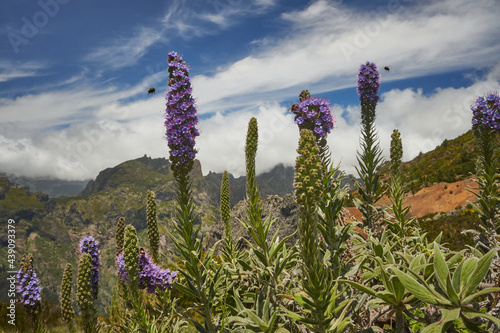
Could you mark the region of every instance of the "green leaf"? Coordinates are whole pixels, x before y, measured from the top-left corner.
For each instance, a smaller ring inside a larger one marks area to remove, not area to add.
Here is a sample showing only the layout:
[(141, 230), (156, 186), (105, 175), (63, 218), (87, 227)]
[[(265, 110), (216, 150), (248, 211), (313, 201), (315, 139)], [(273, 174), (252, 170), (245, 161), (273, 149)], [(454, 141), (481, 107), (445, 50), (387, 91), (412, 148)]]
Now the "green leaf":
[(444, 325), (445, 323), (452, 322), (458, 319), (460, 315), (460, 308), (456, 307), (458, 308), (449, 309), (441, 308), (440, 311), (442, 315), (442, 316), (439, 322), (438, 321), (439, 325)]
[(397, 276), (392, 276), (391, 280), (394, 287), (394, 292), (396, 299), (398, 302), (399, 304), (403, 298), (406, 290), (405, 288)]
[(374, 246), (374, 251), (376, 256), (382, 258), (383, 256), (383, 247), (379, 244), (378, 244)]
[(424, 328), (421, 333), (440, 333), (444, 332), (444, 328), (443, 325), (439, 325), (438, 321)]
[(453, 284), (449, 275), (447, 277), (446, 285), (447, 287), (446, 292), (449, 298), (455, 306), (460, 307), (461, 303), (458, 295), (456, 291), (453, 287)]
[(434, 243), (434, 268), (438, 282), (440, 286), (443, 291), (447, 291), (448, 287), (447, 284), (447, 280), (449, 276), (449, 271), (448, 266), (441, 252), (437, 243)]
[(453, 287), (457, 292), (457, 293), (461, 293), (461, 286), (460, 281), (461, 283), (461, 277), (462, 269), (464, 265), (464, 261), (462, 261), (455, 270), (452, 281)]
[(467, 304), (471, 302), (476, 298), (482, 295), (486, 295), (487, 294), (500, 292), (500, 288), (496, 287), (494, 288), (487, 288), (473, 294), (463, 299), (462, 303), (463, 305)]
[(419, 256), (414, 257), (410, 264), (410, 270), (412, 270), (418, 272), (419, 270), (415, 269), (422, 264), (422, 260), (424, 256), (424, 254), (417, 255)]
[(469, 312), (465, 312), (461, 315), (467, 315), (465, 316), (471, 319), (473, 319), (478, 317), (482, 317), (487, 319), (493, 322), (497, 327), (498, 328), (500, 328), (500, 319), (488, 314), (478, 312), (476, 313)]
[(487, 273), (491, 264), (491, 262), (497, 251), (495, 248), (481, 258), (478, 262), (476, 267), (469, 280), (466, 284), (462, 293), (462, 298), (466, 297), (474, 291), (482, 280), (483, 280)]
[(477, 265), (478, 259), (476, 258), (469, 258), (464, 261), (463, 269), (462, 267), (460, 286), (461, 298), (463, 298), (463, 294), (464, 290), (463, 290), (466, 284), (469, 280)]
[(452, 305), (449, 301), (438, 294), (434, 291), (430, 290), (430, 286), (428, 286), (424, 281), (425, 286), (422, 285), (413, 278), (412, 277), (396, 268), (392, 268), (395, 273), (398, 277), (401, 282), (409, 292), (422, 301), (436, 305)]
[(346, 283), (352, 286), (362, 292), (367, 294), (371, 296), (377, 297), (376, 292), (372, 289), (361, 284), (355, 282), (353, 281), (340, 279), (337, 281)]

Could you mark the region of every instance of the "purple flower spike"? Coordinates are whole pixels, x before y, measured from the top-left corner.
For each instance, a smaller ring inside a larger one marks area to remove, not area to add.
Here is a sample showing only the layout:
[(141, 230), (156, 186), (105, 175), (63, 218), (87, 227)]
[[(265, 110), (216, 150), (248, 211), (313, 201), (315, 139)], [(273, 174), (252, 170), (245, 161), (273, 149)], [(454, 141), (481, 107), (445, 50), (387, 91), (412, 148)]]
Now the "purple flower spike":
[(173, 51), (168, 54), (169, 87), (166, 97), (166, 118), (165, 116), (166, 137), (170, 151), (170, 160), (172, 164), (171, 168), (175, 172), (188, 173), (192, 168), (194, 159), (197, 151), (194, 147), (195, 143), (195, 137), (200, 134), (195, 126), (198, 122), (197, 111), (195, 107), (195, 101), (191, 95), (192, 91), (191, 82), (187, 66), (180, 55)]
[(17, 291), (20, 295), (18, 302), (26, 306), (29, 313), (37, 311), (41, 303), (41, 291), (40, 282), (36, 274), (33, 270), (32, 255), (30, 254), (22, 258), (21, 268), (16, 275), (17, 285)]
[(377, 67), (375, 63), (367, 62), (365, 65), (361, 65), (358, 76), (358, 86), (357, 90), (362, 105), (368, 105), (374, 108), (379, 100), (378, 92), (380, 85), (380, 75)]
[(100, 256), (99, 247), (98, 249), (99, 244), (91, 235), (82, 239), (80, 243), (80, 253), (89, 253), (91, 256), (91, 270), (92, 268), (91, 277), (91, 288), (93, 299), (97, 298), (98, 290), (99, 276)]
[(475, 101), (471, 108), (473, 115), (472, 119), (473, 129), (490, 129), (497, 133), (500, 133), (500, 97), (497, 92), (493, 92), (483, 97), (478, 97)]
[(299, 100), (299, 104), (292, 105), (291, 110), (295, 115), (295, 123), (299, 126), (299, 130), (306, 129), (312, 130), (317, 136), (322, 138), (327, 136), (334, 127), (334, 120), (332, 114), (332, 108), (327, 100), (310, 96), (309, 91), (305, 90), (300, 93)]
[[(147, 252), (141, 249), (139, 256), (139, 289), (146, 289), (148, 293), (155, 293), (157, 289), (162, 291), (170, 287), (176, 280), (177, 272), (172, 272), (167, 269), (163, 269), (152, 261)], [(116, 257), (116, 264), (117, 264), (119, 273), (123, 281), (127, 281), (127, 273), (125, 269), (125, 264), (122, 252)]]

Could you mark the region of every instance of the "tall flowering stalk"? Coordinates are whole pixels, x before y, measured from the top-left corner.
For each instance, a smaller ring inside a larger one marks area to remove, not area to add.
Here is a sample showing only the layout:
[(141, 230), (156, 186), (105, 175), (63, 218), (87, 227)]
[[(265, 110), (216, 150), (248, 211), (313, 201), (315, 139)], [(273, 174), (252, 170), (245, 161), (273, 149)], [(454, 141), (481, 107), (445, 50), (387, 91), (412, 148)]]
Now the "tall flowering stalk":
[(391, 136), (391, 143), (390, 150), (391, 166), (390, 164), (391, 175), (389, 191), (389, 197), (391, 201), (391, 207), (394, 217), (393, 221), (385, 220), (389, 227), (398, 237), (397, 242), (405, 242), (409, 231), (409, 227), (415, 219), (413, 218), (407, 220), (406, 217), (412, 206), (404, 206), (404, 200), (405, 194), (403, 188), (401, 173), (403, 150), (402, 142), (400, 132), (395, 128)]
[(232, 233), (230, 221), (230, 205), (229, 182), (227, 170), (223, 172), (221, 185), (220, 202), (221, 218), (224, 223), (225, 227), (225, 235), (223, 243), (223, 253), (226, 261), (231, 261), (233, 257), (234, 253), (234, 243), (232, 237)]
[[(166, 118), (165, 123), (167, 140), (170, 151), (170, 161), (176, 185), (177, 204), (175, 216), (176, 220), (175, 229), (177, 235), (170, 234), (171, 239), (178, 252), (182, 257), (185, 269), (178, 268), (185, 280), (185, 284), (180, 282), (177, 286), (182, 293), (194, 299), (196, 306), (195, 311), (202, 315), (205, 323), (201, 324), (188, 314), (186, 315), (200, 332), (217, 332), (217, 326), (215, 322), (214, 310), (222, 279), (220, 274), (222, 265), (215, 269), (211, 260), (213, 255), (213, 249), (203, 258), (202, 240), (199, 236), (199, 228), (193, 227), (196, 217), (192, 195), (190, 174), (197, 151), (194, 147), (196, 137), (199, 133), (195, 126), (198, 120), (194, 99), (191, 95), (192, 91), (188, 68), (181, 55), (173, 51), (168, 54), (168, 68), (169, 76), (166, 109)], [(210, 273), (214, 268), (216, 273)]]
[[(347, 301), (343, 302), (336, 308), (336, 300), (340, 295), (337, 291), (337, 287), (329, 270), (325, 267), (319, 245), (318, 218), (317, 210), (322, 198), (324, 189), (323, 185), (324, 171), (320, 155), (320, 151), (313, 132), (307, 129), (302, 129), (300, 133), (299, 147), (297, 151), (299, 155), (296, 160), (294, 185), (295, 189), (295, 197), (299, 210), (299, 217), (298, 226), (300, 245), (300, 249), (303, 265), (303, 277), (302, 286), (306, 295), (300, 294), (294, 298), (309, 316), (305, 316), (294, 313), (288, 312), (289, 317), (305, 324), (314, 332), (341, 332), (349, 324), (349, 319), (345, 318)], [(340, 312), (344, 307), (344, 311)]]
[(382, 161), (382, 153), (379, 145), (374, 122), (376, 117), (376, 106), (379, 99), (378, 92), (380, 85), (380, 77), (377, 67), (374, 63), (367, 62), (366, 64), (361, 65), (358, 76), (358, 86), (357, 90), (361, 104), (361, 120), (362, 128), (360, 144), (361, 146), (361, 152), (356, 153), (359, 166), (355, 168), (364, 185), (356, 182), (357, 189), (361, 197), (361, 203), (358, 207), (363, 215), (363, 226), (374, 232), (379, 216), (378, 212), (374, 205), (382, 196), (380, 189), (379, 175), (377, 169), (380, 165)]
[(159, 236), (158, 229), (156, 212), (156, 208), (155, 193), (152, 191), (147, 191), (147, 218), (148, 234), (150, 245), (150, 250), (154, 261), (158, 264), (159, 248)]
[(98, 293), (99, 276), (100, 258), (99, 243), (91, 236), (87, 236), (81, 240), (80, 245), (80, 254), (86, 253), (90, 253), (92, 259), (91, 262), (91, 286), (92, 296), (96, 301)]
[(72, 305), (71, 297), (72, 285), (72, 266), (69, 262), (65, 268), (62, 279), (61, 286), (61, 311), (63, 319), (68, 326), (70, 332), (74, 332), (75, 330), (73, 322), (74, 316), (74, 311)]
[(97, 321), (97, 317), (95, 309), (95, 300), (93, 296), (91, 280), (92, 282), (92, 258), (91, 254), (87, 252), (83, 252), (80, 257), (78, 274), (77, 289), (77, 302), (82, 314), (82, 320), (83, 328), (85, 333), (90, 333), (96, 331)]
[(194, 148), (196, 136), (200, 134), (195, 126), (198, 122), (197, 111), (195, 107), (195, 102), (191, 94), (192, 93), (191, 80), (189, 76), (188, 67), (180, 55), (173, 51), (168, 54), (169, 89), (166, 96), (167, 102), (166, 118), (165, 123), (167, 140), (170, 151), (170, 160), (174, 174), (187, 174), (192, 169), (195, 156), (198, 151)]
[(479, 215), (483, 225), (484, 233), (481, 240), (482, 245), (489, 249), (495, 247), (498, 243), (496, 237), (500, 232), (500, 220), (499, 216), (500, 200), (499, 186), (500, 176), (498, 172), (498, 160), (495, 155), (495, 139), (500, 132), (500, 97), (498, 93), (490, 93), (485, 96), (477, 98), (471, 108), (473, 113), (472, 122), (472, 129), (478, 145), (479, 151), (479, 156), (477, 162), (476, 173), (479, 189), (475, 194), (479, 200), (474, 205)]
[[(136, 229), (132, 225), (128, 225), (125, 227), (124, 244), (124, 250), (122, 255), (123, 261), (123, 272), (126, 273), (129, 290), (132, 294), (132, 296), (135, 296), (138, 285), (139, 259), (139, 250), (137, 234)], [(120, 254), (119, 256), (117, 258), (120, 258)], [(117, 265), (120, 267), (120, 264)], [(119, 262), (117, 259), (117, 263)]]
[(27, 255), (23, 255), (20, 268), (16, 275), (17, 285), (17, 291), (20, 295), (18, 302), (22, 304), (31, 318), (33, 326), (33, 332), (37, 332), (41, 328), (41, 324), (39, 320), (39, 316), (41, 309), (41, 291), (40, 282), (36, 274), (33, 269), (33, 257), (31, 253)]

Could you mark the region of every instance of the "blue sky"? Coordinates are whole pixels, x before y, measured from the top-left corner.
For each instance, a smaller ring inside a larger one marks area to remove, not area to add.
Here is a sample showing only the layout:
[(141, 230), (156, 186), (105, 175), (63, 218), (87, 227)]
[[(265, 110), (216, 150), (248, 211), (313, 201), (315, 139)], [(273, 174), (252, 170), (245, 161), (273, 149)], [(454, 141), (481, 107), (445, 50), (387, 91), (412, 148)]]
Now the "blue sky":
[[(146, 154), (153, 157), (168, 157), (168, 148), (164, 139), (163, 117), (167, 84), (167, 52), (174, 50), (182, 54), (189, 66), (200, 118), (197, 146), (204, 173), (227, 170), (239, 176), (244, 173), (244, 143), (247, 123), (253, 115), (259, 120), (260, 142), (257, 160), (259, 173), (279, 163), (294, 165), (298, 131), (288, 107), (303, 89), (309, 89), (312, 95), (329, 99), (333, 106), (336, 128), (328, 138), (334, 160), (347, 172), (353, 172), (359, 141), (359, 106), (356, 93), (356, 73), (363, 62), (374, 61), (382, 73), (381, 98), (377, 111), (377, 125), (381, 146), (387, 157), (392, 130), (397, 127), (402, 134), (405, 161), (434, 148), (444, 140), (456, 137), (470, 128), (470, 105), (475, 97), (500, 89), (500, 7), (498, 1), (447, 0), (439, 1), (389, 0), (380, 1), (198, 0), (147, 1), (45, 0), (3, 0), (0, 5), (0, 171), (19, 175), (68, 179), (94, 179), (100, 170)], [(156, 95), (146, 95), (149, 87), (156, 87)]]

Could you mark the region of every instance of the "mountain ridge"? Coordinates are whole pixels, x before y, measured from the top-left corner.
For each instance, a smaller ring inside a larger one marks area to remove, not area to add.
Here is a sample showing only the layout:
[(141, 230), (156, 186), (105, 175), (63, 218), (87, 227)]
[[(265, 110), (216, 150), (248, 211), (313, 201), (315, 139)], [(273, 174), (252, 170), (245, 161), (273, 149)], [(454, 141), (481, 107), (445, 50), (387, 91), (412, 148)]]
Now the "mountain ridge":
[[(31, 252), (44, 289), (44, 297), (53, 303), (58, 301), (59, 287), (64, 267), (69, 261), (73, 266), (73, 281), (76, 281), (76, 271), (80, 240), (85, 236), (92, 235), (100, 242), (102, 261), (102, 281), (99, 299), (103, 310), (109, 303), (116, 276), (114, 257), (115, 242), (114, 237), (115, 224), (119, 217), (124, 217), (127, 224), (131, 224), (137, 229), (141, 245), (148, 247), (146, 215), (146, 190), (153, 190), (156, 194), (161, 250), (166, 255), (170, 255), (170, 239), (165, 235), (173, 229), (173, 221), (175, 201), (175, 184), (166, 158), (155, 159), (144, 156), (101, 171), (93, 180), (88, 182), (85, 191), (77, 195), (51, 199), (47, 194), (30, 191), (28, 187), (15, 184), (5, 177), (0, 178), (0, 218), (16, 220), (16, 261), (20, 260), (22, 255)], [(458, 170), (469, 170), (475, 163), (474, 142), (469, 132), (452, 140), (448, 140), (434, 150), (405, 163), (404, 170), (409, 174), (405, 181), (416, 187), (428, 185), (433, 180), (430, 176), (450, 173), (453, 180), (468, 176), (469, 171), (458, 174)], [(200, 161), (196, 161), (191, 176), (194, 202), (198, 213), (197, 223), (203, 221), (202, 233), (208, 235), (219, 222), (219, 201), (222, 173), (210, 172), (203, 177)], [(287, 229), (292, 230), (293, 197), (287, 194), (293, 193), (293, 170), (291, 166), (278, 165), (269, 172), (257, 176), (259, 193), (279, 218), (282, 214), (289, 225)], [(245, 197), (245, 177), (230, 177), (231, 207), (235, 205)], [(6, 245), (0, 248), (0, 268), (7, 267)], [(0, 269), (0, 288), (6, 287), (5, 269)], [(0, 233), (0, 244), (7, 245), (6, 234)], [(442, 195), (458, 189), (451, 187), (445, 190), (441, 183)], [(0, 295), (0, 301), (5, 301), (5, 295)], [(422, 179), (421, 175), (427, 175), (427, 179)], [(434, 219), (428, 223), (436, 223)], [(466, 168), (458, 167), (465, 164)]]

